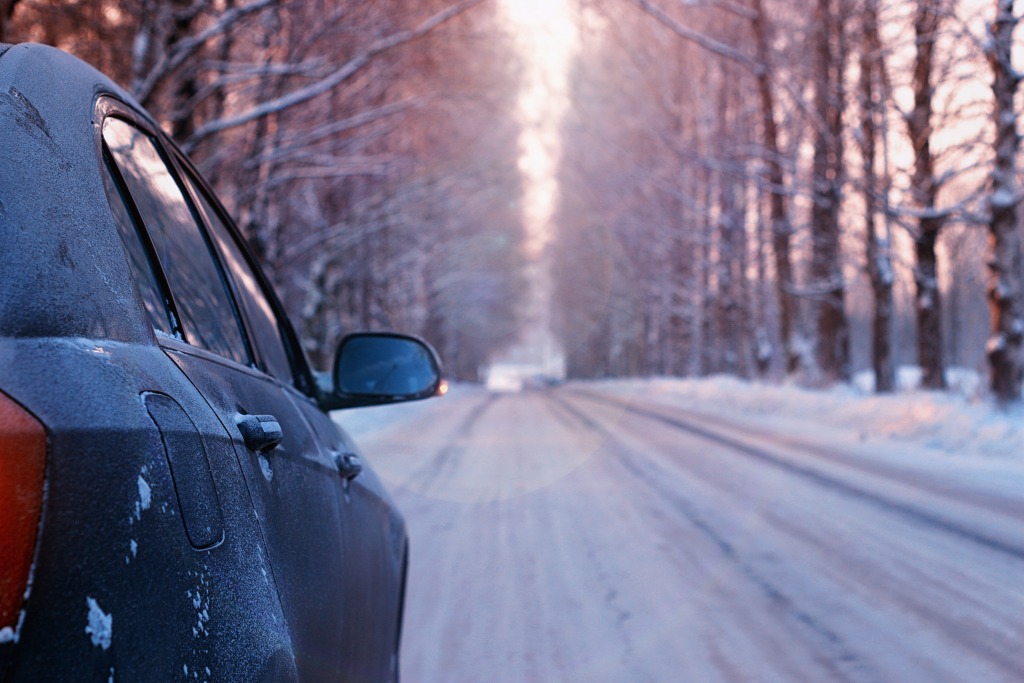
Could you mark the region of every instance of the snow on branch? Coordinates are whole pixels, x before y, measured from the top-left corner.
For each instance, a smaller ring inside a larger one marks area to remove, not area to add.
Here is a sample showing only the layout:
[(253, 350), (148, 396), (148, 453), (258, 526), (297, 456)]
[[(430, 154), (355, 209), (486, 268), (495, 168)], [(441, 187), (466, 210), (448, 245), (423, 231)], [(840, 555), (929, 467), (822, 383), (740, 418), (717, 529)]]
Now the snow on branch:
[(301, 104), (328, 92), (353, 76), (380, 54), (424, 36), (455, 17), (480, 4), (486, 0), (469, 0), (451, 6), (435, 14), (413, 29), (398, 32), (374, 42), (368, 48), (354, 56), (330, 74), (312, 84), (271, 100), (262, 103), (236, 115), (208, 122), (196, 130), (192, 137), (193, 143), (225, 130), (243, 125), (267, 115), (280, 112), (296, 105)]
[(416, 105), (422, 98), (413, 97), (365, 110), (345, 119), (328, 124), (303, 133), (285, 141), (266, 159), (275, 163), (287, 160), (295, 156), (307, 154), (311, 146), (327, 138), (355, 129), (408, 110)]
[(714, 39), (704, 34), (687, 27), (660, 7), (649, 0), (631, 0), (633, 4), (648, 14), (675, 33), (679, 37), (692, 42), (712, 53), (745, 66), (756, 73), (764, 67), (756, 62), (752, 57), (730, 45)]
[[(159, 82), (190, 58), (212, 38), (225, 32), (242, 18), (261, 11), (275, 4), (276, 0), (256, 0), (246, 5), (225, 11), (214, 24), (197, 34), (183, 39), (175, 43), (173, 51), (160, 55), (159, 59), (144, 78), (134, 83), (132, 89), (133, 93), (138, 100), (145, 104), (152, 95)], [(136, 45), (137, 58), (144, 49)]]

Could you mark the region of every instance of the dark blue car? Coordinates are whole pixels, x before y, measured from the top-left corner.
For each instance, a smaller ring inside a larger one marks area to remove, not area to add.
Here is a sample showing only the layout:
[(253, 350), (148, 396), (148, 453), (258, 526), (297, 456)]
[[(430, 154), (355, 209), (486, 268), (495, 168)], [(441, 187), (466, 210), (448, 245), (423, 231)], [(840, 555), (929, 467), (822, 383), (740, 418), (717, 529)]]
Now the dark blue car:
[(418, 339), (392, 334), (353, 334), (340, 342), (333, 376), (323, 379), (311, 370), (275, 295), (227, 215), (196, 170), (129, 95), (83, 62), (50, 47), (0, 44), (0, 681), (396, 681), (407, 545), (404, 522), (376, 476), (326, 410), (431, 397), (442, 385), (436, 353)]

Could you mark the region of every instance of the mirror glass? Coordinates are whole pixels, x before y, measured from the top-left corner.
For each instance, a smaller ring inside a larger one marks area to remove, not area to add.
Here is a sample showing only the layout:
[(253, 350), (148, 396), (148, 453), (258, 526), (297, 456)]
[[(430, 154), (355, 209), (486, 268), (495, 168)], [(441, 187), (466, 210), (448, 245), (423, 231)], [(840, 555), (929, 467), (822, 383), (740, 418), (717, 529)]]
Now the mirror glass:
[(430, 350), (421, 342), (413, 338), (386, 334), (357, 334), (346, 338), (339, 349), (335, 370), (335, 385), (340, 393), (355, 396), (409, 398), (431, 395), (436, 391), (440, 378), (438, 366)]

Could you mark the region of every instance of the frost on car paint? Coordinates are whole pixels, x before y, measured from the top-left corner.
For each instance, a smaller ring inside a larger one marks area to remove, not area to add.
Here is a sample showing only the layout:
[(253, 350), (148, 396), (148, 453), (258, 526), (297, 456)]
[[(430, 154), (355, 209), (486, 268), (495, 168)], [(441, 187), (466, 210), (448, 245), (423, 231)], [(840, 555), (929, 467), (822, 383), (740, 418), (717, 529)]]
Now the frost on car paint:
[(146, 466), (143, 468), (137, 479), (137, 484), (138, 498), (135, 502), (134, 507), (133, 519), (129, 520), (132, 523), (137, 520), (141, 521), (141, 516), (142, 512), (150, 509), (152, 504), (152, 491), (151, 487), (144, 477), (147, 472)]
[(192, 628), (193, 638), (206, 637), (210, 635), (208, 624), (210, 620), (210, 609), (209, 578), (203, 574), (190, 572), (190, 576), (194, 576), (197, 581), (193, 589), (187, 590), (186, 595), (196, 613), (196, 622)]
[(112, 615), (104, 612), (95, 599), (87, 596), (86, 601), (88, 609), (87, 622), (85, 629), (85, 633), (90, 636), (93, 645), (100, 647), (105, 651), (111, 646), (113, 633), (112, 626)]
[[(118, 680), (154, 680), (189, 668), (190, 679), (224, 680), (319, 680), (322, 662), (352, 680), (394, 681), (388, 662), (398, 645), (404, 575), (378, 569), (398, 567), (406, 543), (400, 514), (368, 470), (353, 480), (343, 479), (326, 456), (344, 441), (325, 413), (345, 402), (332, 381), (318, 387), (293, 328), (243, 238), (196, 171), (129, 94), (79, 60), (48, 46), (0, 44), (0, 151), (0, 222), (5, 236), (0, 267), (0, 391), (41, 424), (46, 467), (36, 496), (44, 502), (35, 535), (28, 526), (19, 545), (32, 561), (28, 578), (12, 588), (0, 644), (0, 681), (99, 681), (116, 667)], [(277, 430), (289, 436), (287, 454), (281, 444), (251, 448), (231, 425), (243, 408), (280, 419)], [(137, 145), (128, 150), (103, 131), (127, 127)], [(272, 481), (268, 485), (255, 455), (271, 448)], [(172, 184), (179, 195), (174, 206), (158, 202)], [(188, 277), (196, 260), (205, 264), (203, 280)], [(118, 612), (118, 648), (113, 646), (112, 613)], [(140, 166), (141, 146), (148, 146), (147, 167)], [(346, 538), (359, 552), (345, 553)], [(387, 402), (419, 395), (386, 396)], [(153, 249), (157, 237), (168, 250)]]
[(139, 503), (140, 501), (141, 510), (148, 510), (151, 505), (151, 488), (141, 474), (138, 479)]
[(268, 482), (271, 482), (273, 478), (273, 472), (269, 461), (264, 455), (259, 455), (258, 459), (261, 471), (263, 475)]

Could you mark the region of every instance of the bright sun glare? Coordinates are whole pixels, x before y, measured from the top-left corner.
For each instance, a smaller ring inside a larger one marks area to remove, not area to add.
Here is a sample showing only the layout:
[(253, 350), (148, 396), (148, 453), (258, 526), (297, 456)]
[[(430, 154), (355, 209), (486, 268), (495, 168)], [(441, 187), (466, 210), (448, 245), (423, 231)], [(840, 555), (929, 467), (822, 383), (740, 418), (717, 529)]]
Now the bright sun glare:
[(518, 119), (521, 127), (518, 166), (523, 178), (523, 218), (527, 239), (527, 251), (533, 260), (527, 271), (532, 287), (528, 319), (517, 347), (509, 350), (509, 359), (542, 367), (547, 374), (558, 375), (565, 361), (550, 331), (551, 279), (544, 251), (553, 234), (552, 224), (558, 193), (557, 172), (561, 154), (560, 127), (569, 103), (569, 70), (578, 46), (578, 36), (569, 0), (500, 0), (523, 65), (523, 72), (518, 101)]
[(550, 238), (550, 221), (554, 210), (557, 191), (556, 174), (560, 151), (559, 127), (568, 102), (568, 72), (577, 44), (577, 34), (568, 0), (503, 0), (502, 5), (509, 22), (525, 70), (518, 103), (518, 112), (521, 125), (519, 166), (525, 180), (524, 214), (531, 252), (539, 253)]

